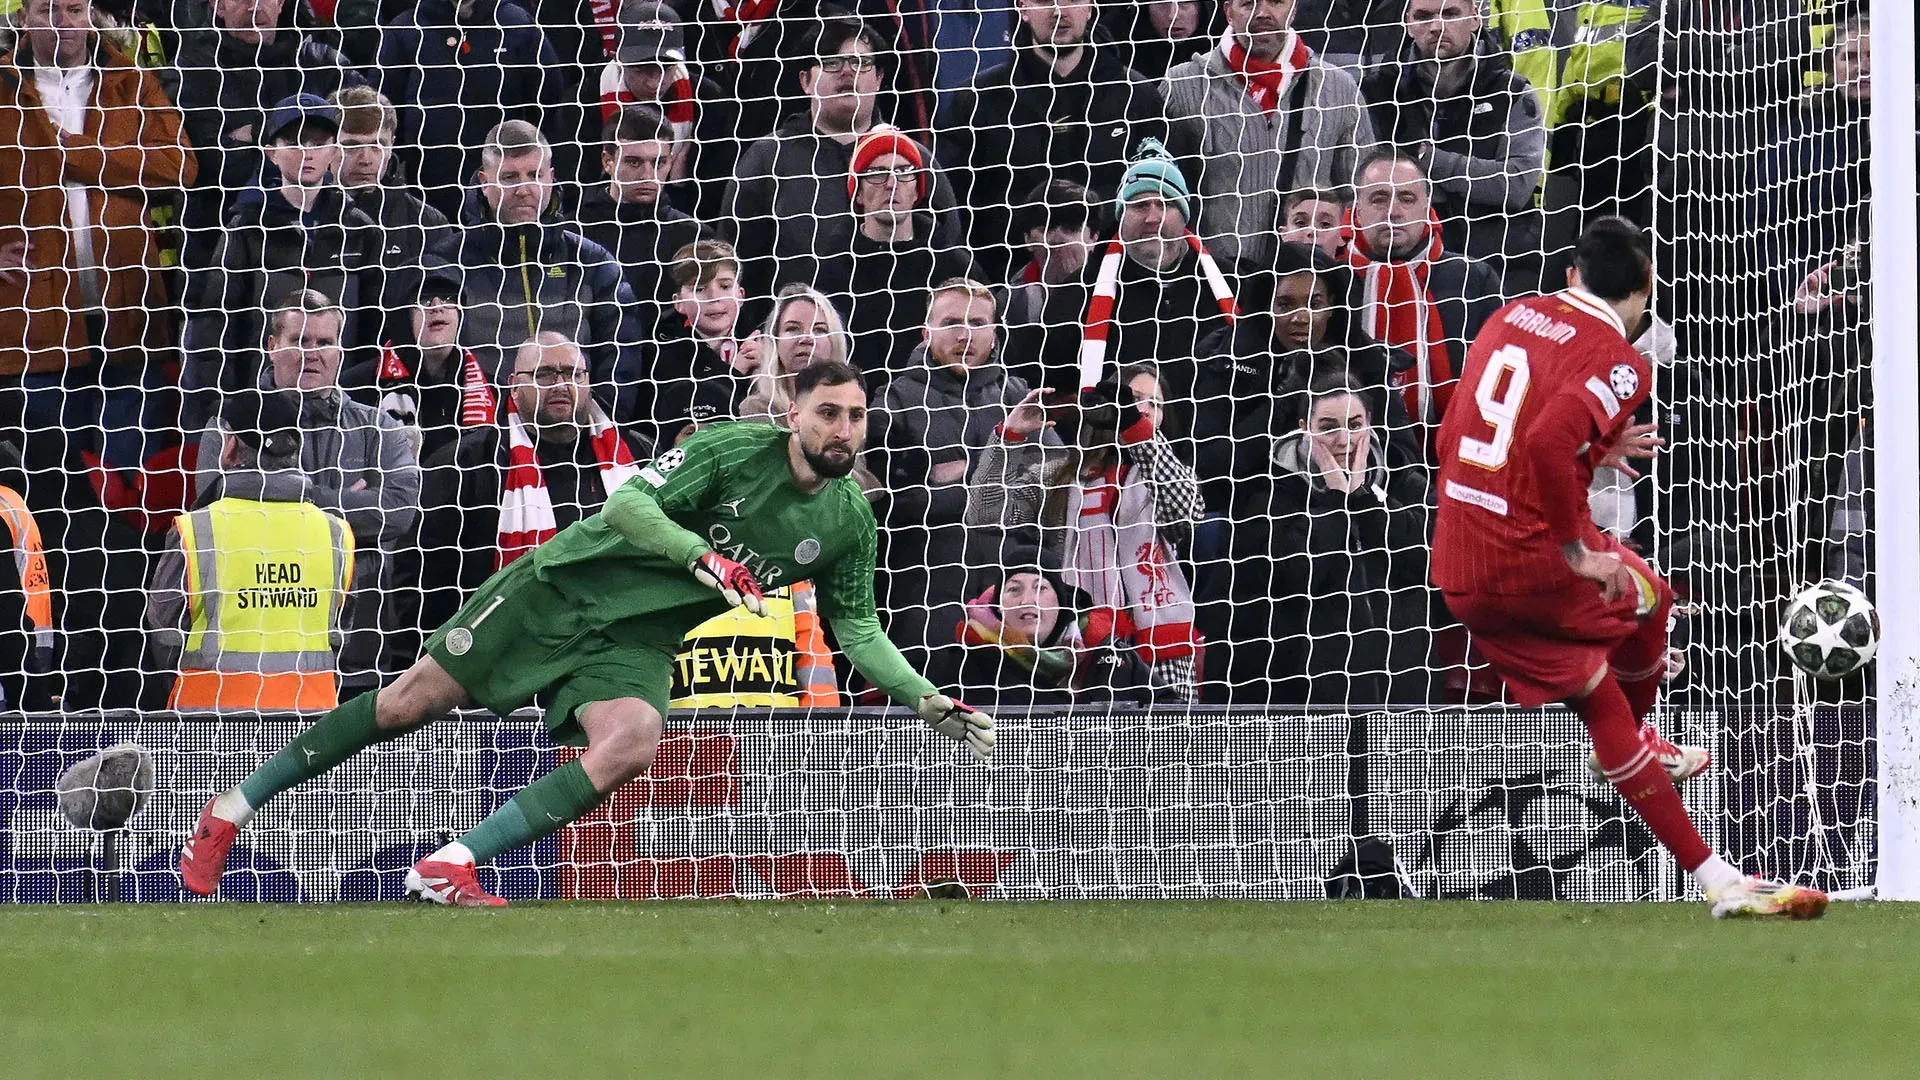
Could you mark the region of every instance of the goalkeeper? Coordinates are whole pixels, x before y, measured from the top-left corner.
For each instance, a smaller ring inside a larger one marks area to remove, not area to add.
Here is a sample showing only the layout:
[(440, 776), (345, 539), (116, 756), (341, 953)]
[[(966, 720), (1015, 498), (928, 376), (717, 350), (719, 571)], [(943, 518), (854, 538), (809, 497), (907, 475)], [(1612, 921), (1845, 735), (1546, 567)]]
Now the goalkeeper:
[(762, 612), (762, 589), (810, 578), (843, 651), (870, 680), (985, 761), (993, 751), (992, 719), (943, 694), (910, 667), (883, 634), (873, 604), (876, 522), (856, 482), (848, 478), (865, 439), (866, 405), (859, 374), (842, 363), (822, 362), (797, 375), (786, 430), (768, 425), (729, 422), (700, 432), (660, 456), (611, 496), (600, 513), (577, 523), (493, 576), (426, 642), (423, 656), (391, 686), (340, 705), (204, 810), (180, 857), (183, 882), (194, 894), (213, 895), (237, 832), (268, 799), (374, 746), (474, 702), (503, 715), (538, 700), (554, 741), (587, 749), (537, 780), (460, 838), (414, 864), (407, 876), (408, 896), (454, 906), (502, 906), (477, 883), (475, 864), (531, 842), (586, 814), (649, 766), (661, 738), (674, 656), (688, 630), (733, 604)]

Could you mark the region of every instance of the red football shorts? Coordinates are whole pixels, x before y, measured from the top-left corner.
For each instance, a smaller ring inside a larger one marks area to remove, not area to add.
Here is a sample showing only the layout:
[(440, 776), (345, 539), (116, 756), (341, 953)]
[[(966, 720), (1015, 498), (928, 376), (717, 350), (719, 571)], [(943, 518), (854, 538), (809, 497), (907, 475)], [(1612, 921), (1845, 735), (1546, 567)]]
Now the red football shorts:
[(1639, 589), (1604, 603), (1598, 584), (1568, 573), (1564, 582), (1537, 593), (1514, 595), (1445, 593), (1445, 600), (1453, 615), (1472, 633), (1475, 646), (1522, 706), (1532, 707), (1572, 699), (1625, 642), (1642, 633), (1658, 635), (1660, 641), (1643, 643), (1646, 656), (1664, 655), (1667, 617), (1673, 600), (1670, 588), (1639, 556), (1608, 535), (1600, 549), (1616, 552), (1635, 576)]

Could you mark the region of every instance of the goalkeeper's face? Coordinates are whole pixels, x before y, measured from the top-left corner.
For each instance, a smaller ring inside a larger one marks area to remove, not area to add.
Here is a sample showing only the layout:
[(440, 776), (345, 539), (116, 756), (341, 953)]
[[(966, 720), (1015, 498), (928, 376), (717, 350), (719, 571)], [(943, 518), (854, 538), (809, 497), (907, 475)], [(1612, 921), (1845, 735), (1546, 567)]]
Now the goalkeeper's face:
[(799, 443), (801, 453), (810, 468), (820, 477), (830, 479), (846, 476), (852, 471), (866, 440), (867, 408), (863, 387), (857, 382), (817, 386), (796, 398), (790, 407), (789, 425)]

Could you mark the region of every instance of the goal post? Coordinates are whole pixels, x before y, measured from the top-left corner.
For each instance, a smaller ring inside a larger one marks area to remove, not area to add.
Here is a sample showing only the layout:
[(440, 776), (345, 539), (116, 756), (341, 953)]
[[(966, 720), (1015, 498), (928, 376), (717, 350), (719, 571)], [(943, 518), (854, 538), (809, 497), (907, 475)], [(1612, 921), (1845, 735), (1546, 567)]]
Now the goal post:
[(1882, 614), (1882, 637), (1877, 663), (1877, 740), (1879, 836), (1877, 895), (1888, 900), (1920, 900), (1920, 616), (1920, 450), (1920, 336), (1914, 332), (1914, 316), (1920, 309), (1920, 174), (1916, 173), (1916, 120), (1915, 13), (1912, 4), (1879, 4), (1871, 31), (1874, 52), (1872, 108), (1872, 269), (1875, 316), (1885, 322), (1874, 336), (1874, 517), (1878, 608)]

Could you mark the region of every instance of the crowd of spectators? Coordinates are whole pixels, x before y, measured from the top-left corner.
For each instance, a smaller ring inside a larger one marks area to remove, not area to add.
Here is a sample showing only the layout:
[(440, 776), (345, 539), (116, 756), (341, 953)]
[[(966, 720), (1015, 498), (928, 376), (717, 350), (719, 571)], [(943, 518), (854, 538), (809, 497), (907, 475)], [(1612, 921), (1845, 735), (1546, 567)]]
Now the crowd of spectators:
[[(784, 423), (794, 374), (828, 358), (856, 366), (873, 400), (868, 449), (856, 474), (882, 526), (878, 596), (896, 643), (971, 700), (1361, 704), (1441, 702), (1475, 690), (1471, 654), (1427, 583), (1433, 436), (1475, 334), (1504, 302), (1561, 287), (1569, 244), (1587, 218), (1620, 212), (1657, 232), (1656, 133), (1706, 62), (1677, 48), (1709, 30), (1792, 71), (1752, 81), (1749, 171), (1720, 179), (1762, 227), (1742, 237), (1765, 285), (1739, 317), (1767, 319), (1807, 417), (1790, 448), (1828, 566), (1857, 582), (1866, 574), (1866, 96), (1871, 74), (1864, 5), (1736, 0), (1723, 21), (1668, 0), (1014, 0), (1011, 7), (746, 0), (564, 4), (538, 0), (19, 0), (0, 68), (0, 464), (44, 523), (62, 639), (43, 688), (70, 706), (159, 704), (182, 668), (216, 664), (220, 595), (196, 570), (213, 522), (308, 505), (307, 536), (331, 536), (345, 594), (258, 633), (308, 634), (343, 695), (379, 685), (486, 576), (598, 507), (647, 461), (714, 422)], [(1712, 397), (1714, 329), (1691, 341), (1669, 306), (1633, 332), (1688, 402)], [(1600, 526), (1645, 543), (1645, 486), (1609, 474), (1591, 499)]]

